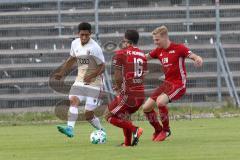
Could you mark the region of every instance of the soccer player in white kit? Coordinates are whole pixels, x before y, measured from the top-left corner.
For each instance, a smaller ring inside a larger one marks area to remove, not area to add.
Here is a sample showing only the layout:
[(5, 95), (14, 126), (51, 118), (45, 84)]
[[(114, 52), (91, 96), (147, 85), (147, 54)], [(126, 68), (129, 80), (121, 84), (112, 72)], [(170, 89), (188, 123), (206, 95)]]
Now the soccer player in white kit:
[(98, 102), (99, 102), (98, 98), (103, 88), (103, 83), (102, 74), (105, 68), (105, 61), (101, 47), (91, 37), (91, 24), (83, 22), (78, 25), (78, 33), (79, 37), (73, 41), (71, 45), (70, 56), (61, 68), (59, 72), (54, 75), (55, 79), (60, 80), (64, 75), (67, 70), (69, 70), (76, 62), (78, 65), (78, 74), (76, 80), (72, 86), (69, 94), (70, 106), (69, 110), (67, 126), (57, 126), (59, 132), (64, 134), (68, 137), (74, 137), (74, 127), (78, 117), (78, 107), (82, 101), (85, 101), (85, 118), (94, 128), (99, 129), (103, 129), (100, 122), (99, 118), (94, 115), (94, 111), (98, 106)]

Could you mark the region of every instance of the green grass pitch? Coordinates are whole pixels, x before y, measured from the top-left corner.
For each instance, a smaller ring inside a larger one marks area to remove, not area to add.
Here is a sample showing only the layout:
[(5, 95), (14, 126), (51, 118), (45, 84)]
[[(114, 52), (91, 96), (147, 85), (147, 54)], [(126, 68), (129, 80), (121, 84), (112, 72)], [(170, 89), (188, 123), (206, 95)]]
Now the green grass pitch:
[(108, 136), (108, 141), (106, 144), (98, 145), (90, 144), (89, 140), (89, 136), (93, 128), (87, 123), (79, 123), (76, 127), (75, 136), (72, 140), (58, 133), (55, 125), (42, 125), (8, 126), (0, 126), (0, 159), (3, 160), (92, 160), (96, 159), (101, 160), (180, 160), (232, 160), (240, 159), (240, 118), (223, 118), (219, 119), (196, 119), (191, 121), (187, 120), (171, 121), (172, 135), (169, 139), (161, 143), (152, 142), (151, 139), (152, 129), (147, 122), (134, 122), (143, 128), (144, 128), (144, 133), (140, 140), (139, 145), (133, 148), (127, 148), (117, 147), (115, 146), (123, 141), (122, 131), (108, 124), (103, 124), (106, 128)]

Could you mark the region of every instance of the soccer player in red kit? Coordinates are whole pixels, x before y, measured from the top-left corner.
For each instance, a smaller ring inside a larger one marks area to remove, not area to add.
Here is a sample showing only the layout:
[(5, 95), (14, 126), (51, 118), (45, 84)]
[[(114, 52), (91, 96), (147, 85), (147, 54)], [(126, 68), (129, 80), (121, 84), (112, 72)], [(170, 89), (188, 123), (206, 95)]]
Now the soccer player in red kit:
[(139, 33), (135, 30), (127, 30), (125, 33), (123, 43), (123, 49), (116, 52), (116, 53), (113, 59), (114, 73), (115, 84), (114, 85), (114, 89), (117, 93), (116, 97), (108, 106), (108, 110), (106, 116), (106, 120), (113, 125), (123, 129), (125, 139), (124, 143), (120, 146), (134, 146), (138, 144), (139, 138), (142, 135), (143, 129), (132, 124), (130, 120), (130, 115), (137, 111), (141, 106), (144, 102), (145, 97), (144, 94), (144, 89), (143, 78), (147, 68), (147, 60), (145, 54), (141, 50), (136, 47), (139, 39)]
[[(168, 110), (167, 104), (172, 101), (177, 100), (185, 94), (186, 90), (186, 75), (185, 60), (186, 58), (190, 59), (194, 61), (195, 65), (199, 67), (202, 66), (203, 61), (201, 57), (195, 54), (188, 49), (185, 45), (181, 44), (177, 44), (169, 40), (168, 29), (164, 26), (162, 26), (157, 28), (152, 32), (154, 43), (157, 47), (157, 48), (151, 51), (147, 56), (147, 60), (155, 59), (159, 59), (165, 78), (164, 82), (156, 89), (143, 105), (143, 110), (148, 120), (155, 130), (153, 134), (152, 141), (162, 141), (166, 139), (171, 133), (169, 125), (169, 121)], [(155, 102), (157, 105), (159, 110), (160, 118), (162, 125), (158, 121), (156, 112), (154, 110), (154, 106)]]

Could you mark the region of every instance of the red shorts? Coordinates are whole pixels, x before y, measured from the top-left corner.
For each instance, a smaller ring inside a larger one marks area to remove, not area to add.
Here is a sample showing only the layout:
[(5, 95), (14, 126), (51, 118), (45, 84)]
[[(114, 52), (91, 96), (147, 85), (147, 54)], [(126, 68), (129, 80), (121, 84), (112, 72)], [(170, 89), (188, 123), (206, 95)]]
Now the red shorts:
[(136, 112), (141, 106), (144, 102), (144, 98), (143, 97), (139, 98), (134, 97), (130, 97), (127, 95), (123, 95), (115, 98), (108, 106), (109, 111), (113, 114), (115, 115), (122, 114), (132, 114)]
[(186, 87), (182, 84), (174, 84), (165, 82), (162, 84), (156, 89), (154, 91), (150, 97), (154, 100), (156, 101), (157, 97), (163, 93), (164, 93), (169, 97), (170, 103), (173, 100), (177, 100), (183, 96), (186, 92)]

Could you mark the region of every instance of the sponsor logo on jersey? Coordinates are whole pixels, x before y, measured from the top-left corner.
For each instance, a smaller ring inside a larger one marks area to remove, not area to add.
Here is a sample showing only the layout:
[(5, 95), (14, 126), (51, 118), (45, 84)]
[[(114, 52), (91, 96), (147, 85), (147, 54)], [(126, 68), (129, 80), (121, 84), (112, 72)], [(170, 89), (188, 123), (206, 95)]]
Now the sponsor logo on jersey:
[(141, 79), (133, 79), (133, 83), (143, 83), (143, 80)]
[(90, 63), (89, 59), (83, 58), (78, 58), (78, 63), (81, 64), (89, 64)]

